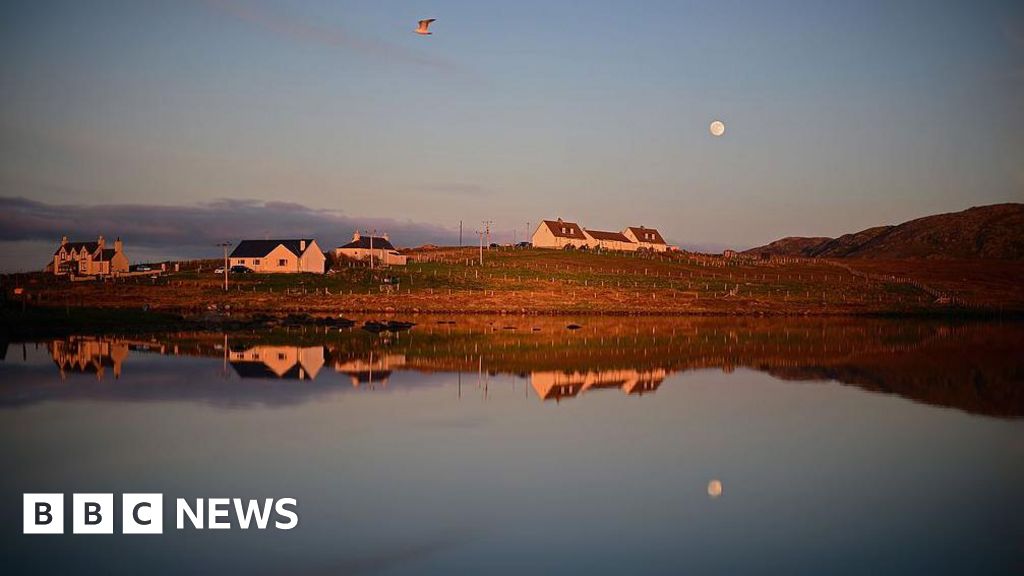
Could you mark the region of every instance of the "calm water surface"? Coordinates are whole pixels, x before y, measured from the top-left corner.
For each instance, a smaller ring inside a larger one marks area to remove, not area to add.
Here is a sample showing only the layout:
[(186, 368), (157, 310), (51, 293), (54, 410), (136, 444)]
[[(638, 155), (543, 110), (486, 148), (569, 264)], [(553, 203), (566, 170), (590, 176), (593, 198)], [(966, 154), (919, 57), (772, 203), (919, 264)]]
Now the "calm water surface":
[[(0, 344), (0, 508), (5, 573), (499, 574), (534, 573), (650, 574), (821, 573), (1024, 574), (1024, 325), (836, 320), (808, 321), (577, 319), (582, 328), (568, 331), (565, 320), (522, 318), (457, 318), (454, 325), (421, 316), (409, 332), (373, 334), (357, 329), (292, 328), (240, 334), (180, 333), (141, 337), (75, 337)], [(65, 492), (105, 492), (159, 492), (165, 495), (165, 533), (160, 536), (21, 536), (21, 496), (23, 492)], [(300, 525), (294, 530), (175, 531), (172, 500), (177, 497), (295, 497), (299, 502)]]

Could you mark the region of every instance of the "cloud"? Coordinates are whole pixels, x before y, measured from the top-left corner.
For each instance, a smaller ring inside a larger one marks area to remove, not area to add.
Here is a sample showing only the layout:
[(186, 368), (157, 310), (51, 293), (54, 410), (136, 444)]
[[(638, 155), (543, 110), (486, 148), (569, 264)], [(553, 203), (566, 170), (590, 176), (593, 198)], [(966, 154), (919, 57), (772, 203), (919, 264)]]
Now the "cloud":
[(268, 202), (246, 199), (222, 199), (206, 203), (181, 206), (137, 204), (52, 204), (20, 197), (0, 196), (0, 242), (49, 241), (55, 243), (64, 235), (76, 240), (92, 239), (101, 233), (108, 238), (120, 236), (127, 246), (140, 246), (155, 249), (170, 256), (192, 257), (215, 252), (212, 245), (226, 240), (235, 242), (245, 238), (286, 238), (307, 237), (316, 238), (325, 249), (349, 240), (355, 229), (387, 231), (397, 246), (414, 246), (426, 243), (452, 243), (457, 240), (457, 232), (438, 225), (384, 218), (359, 218), (334, 210), (318, 209), (291, 202), (272, 201)]

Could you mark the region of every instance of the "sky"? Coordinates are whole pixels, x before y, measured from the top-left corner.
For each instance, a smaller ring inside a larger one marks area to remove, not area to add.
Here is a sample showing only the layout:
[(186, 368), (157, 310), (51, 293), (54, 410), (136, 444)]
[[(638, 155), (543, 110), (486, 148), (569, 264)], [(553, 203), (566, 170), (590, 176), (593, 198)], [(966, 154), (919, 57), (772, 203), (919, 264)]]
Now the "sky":
[[(1024, 201), (1024, 3), (1017, 1), (661, 1), (657, 2), (463, 1), (96, 0), (89, 1), (4, 1), (0, 32), (0, 240), (0, 270), (39, 268), (65, 233), (76, 239), (122, 236), (131, 259), (216, 256), (215, 242), (253, 237), (315, 236), (327, 247), (347, 240), (355, 228), (387, 230), (396, 244), (457, 243), (460, 220), (469, 244), (482, 220), (492, 220), (495, 241), (521, 240), (540, 219), (561, 217), (594, 229), (619, 230), (628, 225), (658, 227), (669, 241), (694, 249), (746, 248), (789, 235), (830, 236), (984, 204)], [(413, 34), (417, 19), (435, 17), (432, 37)], [(726, 135), (713, 138), (707, 128), (714, 118), (726, 122)]]

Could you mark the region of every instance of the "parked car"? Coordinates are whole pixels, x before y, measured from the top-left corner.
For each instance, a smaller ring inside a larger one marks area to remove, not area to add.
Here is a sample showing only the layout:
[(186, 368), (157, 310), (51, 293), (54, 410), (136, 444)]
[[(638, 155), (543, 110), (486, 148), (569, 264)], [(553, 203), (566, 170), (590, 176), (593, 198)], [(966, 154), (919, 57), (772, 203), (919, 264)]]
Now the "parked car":
[(489, 248), (499, 248), (499, 244), (497, 243), (490, 243), (489, 246)]
[(141, 272), (145, 272), (152, 271), (151, 267), (147, 265), (138, 265), (135, 267), (135, 271)]
[(230, 266), (230, 272), (234, 274), (244, 274), (251, 273), (254, 271), (246, 266), (240, 265)]
[(524, 241), (522, 242), (518, 242), (516, 245), (517, 248), (532, 248), (532, 243), (528, 241)]

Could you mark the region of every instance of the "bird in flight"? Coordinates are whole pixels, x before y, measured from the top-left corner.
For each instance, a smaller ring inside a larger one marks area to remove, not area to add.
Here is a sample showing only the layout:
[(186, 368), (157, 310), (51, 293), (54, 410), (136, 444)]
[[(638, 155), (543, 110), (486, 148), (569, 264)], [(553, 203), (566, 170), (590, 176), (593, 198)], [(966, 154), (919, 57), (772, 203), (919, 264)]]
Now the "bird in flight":
[(430, 35), (433, 33), (428, 30), (430, 24), (437, 19), (431, 18), (429, 19), (424, 19), (419, 21), (418, 28), (414, 31), (420, 35)]

